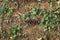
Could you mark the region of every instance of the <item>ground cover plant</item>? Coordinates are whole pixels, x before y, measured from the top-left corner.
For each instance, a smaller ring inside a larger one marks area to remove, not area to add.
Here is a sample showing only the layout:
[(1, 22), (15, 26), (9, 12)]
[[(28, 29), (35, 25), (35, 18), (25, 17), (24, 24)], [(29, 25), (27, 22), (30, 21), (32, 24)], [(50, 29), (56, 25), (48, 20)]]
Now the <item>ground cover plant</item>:
[[(44, 9), (39, 8), (41, 9), (32, 8), (31, 12), (28, 12), (24, 13), (22, 17), (24, 21), (25, 20), (28, 24), (33, 24), (38, 23), (36, 24), (41, 23), (39, 24), (43, 25), (44, 30), (51, 30), (52, 29), (53, 30), (55, 25), (58, 23), (58, 17), (57, 17), (59, 13), (58, 9), (57, 7), (54, 11), (50, 12)], [(38, 19), (38, 17), (39, 17), (39, 18)], [(42, 17), (42, 18), (41, 19), (41, 17)]]

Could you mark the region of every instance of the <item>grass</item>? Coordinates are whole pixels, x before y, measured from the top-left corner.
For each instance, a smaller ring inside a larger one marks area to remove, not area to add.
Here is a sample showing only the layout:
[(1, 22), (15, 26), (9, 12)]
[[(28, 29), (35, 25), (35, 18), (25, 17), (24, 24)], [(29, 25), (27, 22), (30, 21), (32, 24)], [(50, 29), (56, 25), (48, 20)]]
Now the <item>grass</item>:
[[(35, 26), (36, 21), (37, 21), (38, 24), (39, 21), (39, 25), (40, 23), (43, 27), (44, 31), (50, 31), (55, 29), (54, 25), (55, 26), (56, 23), (57, 25), (58, 19), (57, 14), (58, 16), (59, 12), (56, 8), (54, 11), (50, 12), (44, 9), (42, 9), (32, 8), (31, 11), (27, 12), (26, 12), (22, 15), (20, 15), (20, 16), (25, 23), (26, 21), (29, 25), (32, 24), (34, 24)], [(0, 35), (2, 35), (0, 37), (3, 38), (8, 37), (12, 40), (16, 40), (16, 38), (21, 36), (25, 36), (25, 34), (22, 34), (21, 31), (21, 27), (17, 26), (13, 28), (9, 28), (9, 31), (7, 33), (4, 31), (2, 31)], [(9, 13), (13, 13), (12, 9), (10, 7), (7, 12), (7, 13), (11, 14)], [(40, 17), (38, 16), (42, 16), (42, 18), (38, 18), (40, 19), (37, 18), (37, 16)], [(3, 9), (3, 11), (1, 13), (4, 11), (7, 11)], [(39, 20), (37, 20), (36, 19), (38, 19)], [(31, 22), (32, 22), (33, 23), (31, 23)], [(8, 36), (7, 37), (7, 35), (8, 35)], [(46, 38), (46, 40), (47, 40), (47, 39)]]
[[(22, 19), (22, 21), (26, 23), (27, 25), (28, 23), (28, 27), (30, 25), (34, 25), (38, 24), (42, 26), (44, 31), (53, 31), (57, 28), (54, 27), (58, 27), (54, 25), (58, 24), (58, 18), (59, 20), (58, 16), (59, 12), (58, 9), (60, 8), (56, 8), (52, 11), (47, 11), (46, 9), (38, 8), (31, 8), (31, 11), (28, 11), (21, 15), (17, 15), (18, 18), (21, 19)], [(28, 35), (26, 34), (21, 32), (22, 29), (21, 26), (14, 26), (14, 28), (10, 27), (8, 27), (10, 28), (6, 31), (2, 29), (0, 31), (0, 38), (9, 38), (11, 40), (16, 40), (17, 37), (23, 37), (21, 36), (26, 37)], [(0, 15), (1, 13), (0, 18), (1, 22), (3, 22), (4, 18), (6, 14), (11, 15), (13, 15), (14, 9), (12, 7), (8, 7), (8, 6), (4, 4), (4, 5), (0, 7)], [(40, 39), (42, 40), (49, 40), (48, 37), (48, 35), (45, 35), (45, 36)], [(42, 0), (35, 0), (39, 2)], [(3, 0), (5, 2), (9, 0)], [(50, 3), (52, 3), (52, 1), (48, 2)], [(60, 33), (56, 34), (59, 35)], [(53, 4), (51, 4), (51, 5), (52, 5)], [(11, 16), (10, 15), (10, 17), (11, 17)], [(2, 24), (3, 24), (4, 23), (2, 23)], [(2, 26), (2, 28), (3, 28), (3, 27)]]
[[(44, 9), (40, 9), (32, 8), (33, 9), (29, 12), (24, 13), (22, 19), (25, 21), (29, 24), (31, 24), (31, 22), (35, 21), (37, 21), (38, 24), (38, 22), (43, 26), (44, 30), (54, 30), (55, 23), (56, 25), (58, 22), (58, 17), (57, 17), (59, 13), (58, 8), (57, 8), (53, 11), (51, 11), (51, 12)], [(39, 17), (41, 16), (43, 17), (38, 20), (35, 19), (38, 19), (37, 16)], [(36, 22), (33, 23), (35, 24)]]
[(1, 32), (0, 33), (0, 38), (10, 38), (10, 40), (16, 40), (17, 37), (21, 37), (22, 36), (26, 37), (26, 34), (22, 33), (21, 32), (22, 28), (18, 26), (17, 26), (13, 28), (9, 27), (9, 30), (8, 28), (7, 32), (1, 29), (3, 31)]

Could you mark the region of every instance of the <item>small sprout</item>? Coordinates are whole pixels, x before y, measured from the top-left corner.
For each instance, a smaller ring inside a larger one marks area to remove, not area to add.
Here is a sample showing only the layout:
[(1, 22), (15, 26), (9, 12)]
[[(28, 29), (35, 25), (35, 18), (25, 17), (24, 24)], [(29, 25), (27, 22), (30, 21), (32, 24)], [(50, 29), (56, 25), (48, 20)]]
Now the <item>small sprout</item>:
[(21, 33), (17, 33), (18, 37), (19, 36), (23, 35)]
[(15, 38), (18, 36), (16, 35), (12, 36)]
[(4, 11), (6, 11), (8, 7), (4, 5), (1, 7), (0, 8), (0, 14), (4, 13)]
[(25, 17), (29, 17), (30, 15), (29, 11), (28, 13), (27, 11), (25, 14)]
[(7, 36), (6, 32), (2, 32), (1, 35), (2, 38), (6, 38)]
[(31, 12), (34, 16), (35, 15), (37, 14), (37, 9), (36, 8), (32, 8)]
[(51, 26), (47, 26), (47, 30), (51, 31), (49, 30), (51, 30)]
[(9, 8), (8, 11), (8, 13), (13, 13), (13, 8)]
[(57, 14), (55, 15), (59, 14), (59, 11), (55, 11), (54, 14)]

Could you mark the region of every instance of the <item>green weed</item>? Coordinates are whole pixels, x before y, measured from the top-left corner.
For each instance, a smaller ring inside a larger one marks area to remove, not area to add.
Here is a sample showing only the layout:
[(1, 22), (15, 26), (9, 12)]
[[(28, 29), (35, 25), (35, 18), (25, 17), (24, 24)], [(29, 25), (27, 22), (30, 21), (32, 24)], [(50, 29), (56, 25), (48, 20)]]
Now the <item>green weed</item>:
[(21, 32), (22, 28), (18, 26), (13, 27), (15, 28), (8, 27), (10, 28), (6, 31), (8, 32), (2, 31), (0, 34), (0, 38), (10, 38), (10, 40), (16, 40), (17, 37), (21, 37), (22, 36), (26, 37), (26, 34), (22, 33)]
[[(54, 26), (55, 26), (55, 24), (57, 24), (57, 21), (58, 21), (58, 17), (57, 17), (59, 13), (58, 8), (56, 8), (54, 11), (51, 11), (51, 12), (44, 9), (43, 9), (40, 8), (40, 9), (37, 9), (37, 8), (32, 8), (32, 10), (30, 12), (27, 12), (23, 14), (23, 17), (22, 17), (25, 21), (28, 21), (29, 24), (31, 24), (31, 22), (33, 23), (33, 21), (39, 21), (40, 23), (43, 26), (44, 30), (54, 30), (55, 29)], [(37, 18), (37, 16), (39, 17), (40, 15), (42, 18)], [(39, 20), (36, 20), (36, 19), (39, 19)], [(34, 20), (32, 21), (32, 20)], [(30, 23), (29, 22), (30, 22)]]

